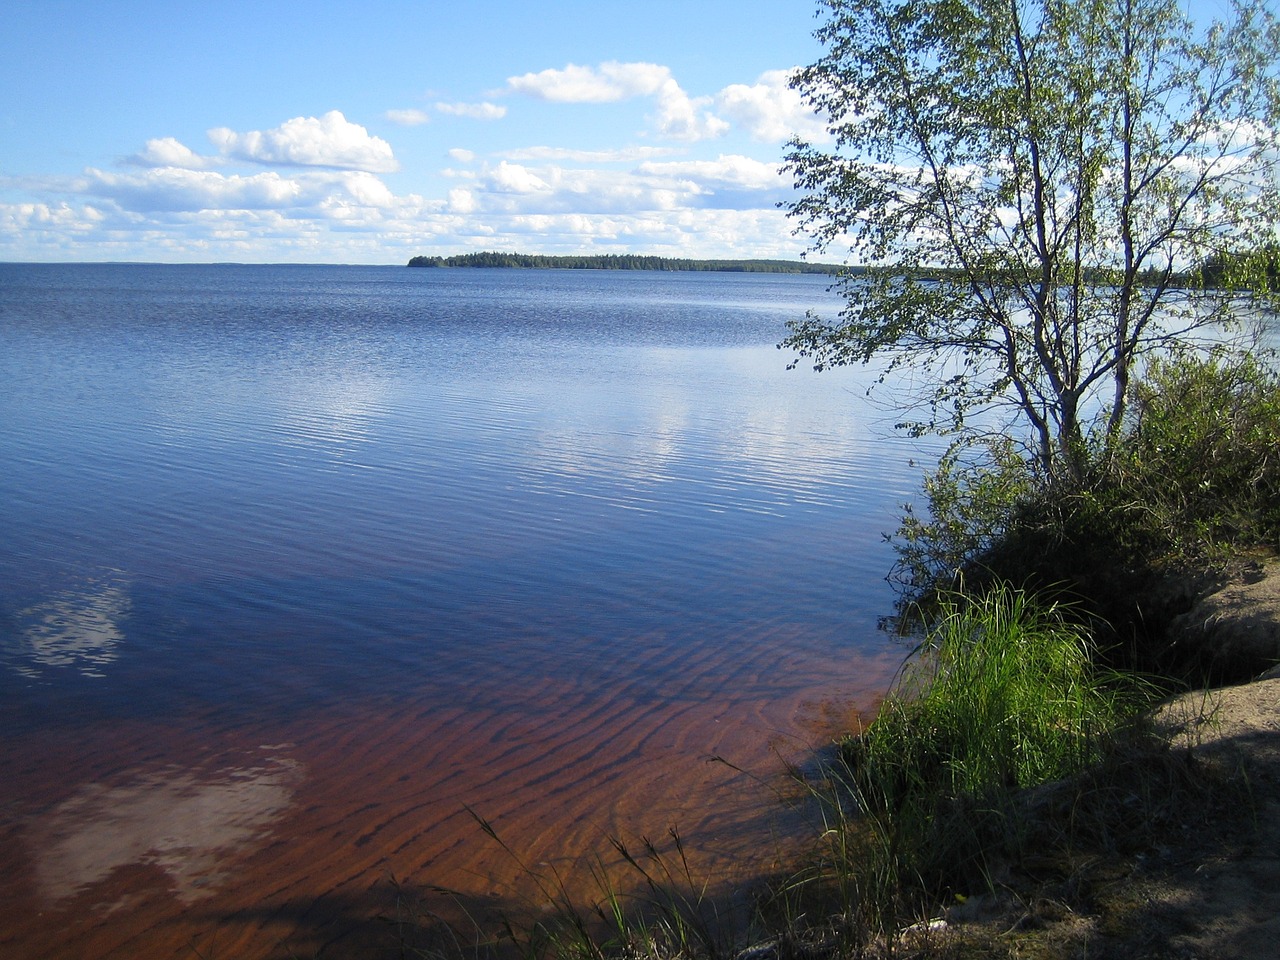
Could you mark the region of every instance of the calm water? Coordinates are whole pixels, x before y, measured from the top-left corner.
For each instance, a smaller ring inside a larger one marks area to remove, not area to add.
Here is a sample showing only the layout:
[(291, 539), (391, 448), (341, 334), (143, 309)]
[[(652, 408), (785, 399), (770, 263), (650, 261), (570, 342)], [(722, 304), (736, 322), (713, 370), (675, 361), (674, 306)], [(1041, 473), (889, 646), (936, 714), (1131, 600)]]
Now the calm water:
[(834, 304), (822, 277), (333, 267), (0, 265), (0, 756), (7, 771), (0, 795), (0, 956), (188, 956), (213, 944), (226, 955), (373, 955), (362, 918), (385, 909), (387, 882), (452, 888), (489, 903), (503, 901), (519, 874), (487, 847), (463, 805), (491, 818), (522, 855), (573, 860), (611, 831), (682, 829), (713, 863), (777, 835), (757, 790), (705, 758), (717, 752), (756, 771), (819, 740), (881, 692), (903, 651), (875, 628), (893, 601), (883, 577), (893, 557), (880, 538), (918, 481), (906, 448), (861, 405), (860, 373), (787, 372), (776, 343), (787, 319)]

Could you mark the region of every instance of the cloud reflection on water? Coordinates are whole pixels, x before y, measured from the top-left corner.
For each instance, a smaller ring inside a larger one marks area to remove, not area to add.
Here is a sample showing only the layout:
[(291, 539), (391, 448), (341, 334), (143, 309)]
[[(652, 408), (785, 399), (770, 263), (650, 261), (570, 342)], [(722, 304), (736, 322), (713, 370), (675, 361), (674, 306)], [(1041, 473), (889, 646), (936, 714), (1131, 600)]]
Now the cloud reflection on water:
[(187, 905), (211, 895), (231, 878), (228, 861), (253, 850), (289, 806), (303, 770), (296, 761), (270, 756), (257, 765), (220, 770), (214, 779), (201, 773), (177, 769), (149, 773), (130, 771), (116, 787), (91, 782), (36, 821), (27, 835), (36, 865), (37, 890), (45, 900), (58, 904), (109, 878), (118, 869), (131, 866), (154, 866), (165, 873), (178, 900)]
[(85, 676), (102, 677), (104, 667), (117, 659), (125, 635), (121, 623), (131, 610), (129, 584), (118, 578), (87, 579), (73, 589), (65, 590), (16, 613), (16, 627), (7, 652), (11, 666), (21, 675), (34, 679), (42, 676), (45, 668), (74, 668)]
[[(849, 419), (850, 395), (825, 391), (825, 385), (788, 372), (774, 347), (704, 349), (696, 353), (666, 347), (649, 347), (628, 352), (629, 366), (645, 372), (634, 385), (619, 373), (616, 378), (563, 385), (564, 394), (575, 398), (558, 419), (545, 422), (526, 451), (525, 483), (536, 493), (564, 496), (588, 496), (616, 507), (658, 513), (672, 509), (672, 497), (684, 498), (686, 508), (706, 513), (748, 512), (782, 518), (795, 510), (842, 505), (868, 488), (881, 489), (888, 473), (909, 492), (915, 476), (896, 465), (886, 471), (882, 454), (907, 459), (886, 424)], [(599, 429), (599, 417), (580, 412), (613, 409), (615, 429)], [(860, 396), (863, 380), (849, 378)]]

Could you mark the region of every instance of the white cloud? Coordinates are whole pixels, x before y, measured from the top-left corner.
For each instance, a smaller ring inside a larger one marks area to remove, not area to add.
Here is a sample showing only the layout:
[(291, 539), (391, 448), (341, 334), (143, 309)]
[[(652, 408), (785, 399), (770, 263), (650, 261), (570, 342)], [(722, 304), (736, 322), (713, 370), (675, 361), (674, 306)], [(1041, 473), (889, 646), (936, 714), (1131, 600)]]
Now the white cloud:
[[(611, 63), (512, 77), (508, 91), (562, 103), (602, 103), (628, 98), (639, 100), (647, 119), (648, 143), (583, 149), (573, 139), (517, 149), (450, 149), (441, 169), (413, 171), (436, 185), (430, 197), (394, 192), (381, 174), (398, 168), (390, 145), (335, 111), (318, 117), (297, 117), (270, 130), (242, 132), (220, 127), (209, 133), (218, 150), (203, 158), (173, 137), (151, 139), (123, 168), (87, 170), (78, 177), (0, 178), (0, 259), (127, 259), (399, 262), (414, 254), (501, 248), (567, 252), (594, 250), (691, 256), (796, 256), (803, 245), (775, 204), (791, 195), (771, 148), (762, 160), (736, 154), (698, 155), (687, 144), (723, 133), (730, 123), (762, 139), (777, 135), (794, 111), (782, 70), (763, 74), (755, 84), (725, 87), (715, 99), (686, 94), (665, 66)], [(496, 115), (482, 103), (449, 102), (414, 110), (388, 111), (387, 118), (405, 124), (450, 115)], [(230, 165), (237, 160), (275, 168)]]
[(503, 155), (509, 160), (554, 161), (566, 161), (584, 163), (629, 163), (654, 157), (669, 156), (680, 152), (679, 148), (648, 146), (634, 146), (611, 150), (584, 150), (545, 146), (538, 146), (507, 151)]
[(449, 191), (447, 205), (450, 212), (464, 215), (473, 213), (478, 209), (475, 197), (471, 190), (463, 188), (455, 188)]
[(386, 111), (385, 118), (392, 122), (404, 126), (415, 126), (427, 123), (430, 119), (427, 113), (421, 109), (411, 108), (409, 109), (394, 109)]
[(1277, 148), (1280, 132), (1270, 127), (1261, 120), (1254, 118), (1241, 118), (1233, 121), (1219, 123), (1207, 130), (1201, 139), (1202, 152), (1212, 155), (1250, 155), (1256, 145), (1264, 145), (1273, 151)]
[(376, 173), (396, 172), (399, 168), (388, 142), (370, 134), (363, 126), (349, 122), (340, 111), (333, 110), (320, 117), (295, 117), (273, 130), (238, 133), (222, 126), (208, 131), (209, 139), (228, 157), (268, 165), (311, 166), (358, 170)]
[(571, 64), (562, 69), (550, 69), (508, 78), (506, 90), (549, 101), (569, 103), (606, 103), (641, 97), (654, 98), (657, 110), (651, 119), (659, 135), (665, 138), (690, 142), (718, 137), (729, 131), (729, 124), (706, 109), (712, 104), (711, 98), (691, 98), (678, 84), (668, 67), (646, 62), (622, 63), (611, 60), (594, 67)]
[(765, 163), (742, 155), (723, 155), (715, 160), (702, 161), (698, 160), (644, 163), (638, 169), (643, 173), (663, 177), (687, 179), (709, 184), (723, 184), (757, 190), (774, 190), (784, 182), (778, 172), (778, 163)]
[(659, 133), (666, 138), (690, 142), (718, 137), (726, 133), (730, 127), (727, 122), (702, 108), (711, 104), (710, 98), (690, 98), (673, 80), (669, 80), (658, 93), (658, 108), (656, 123)]
[(464, 210), (478, 218), (502, 215), (628, 215), (687, 210), (774, 210), (778, 202), (789, 195), (788, 180), (779, 174), (776, 163), (768, 163), (737, 155), (724, 155), (715, 160), (649, 161), (630, 169), (517, 163), (505, 159), (496, 165), (454, 175), (469, 182), (450, 195), (449, 209)]
[(215, 158), (204, 157), (197, 154), (176, 139), (171, 137), (148, 140), (143, 150), (127, 159), (132, 164), (149, 167), (174, 167), (193, 170), (205, 169), (219, 161)]
[(609, 252), (694, 257), (797, 257), (803, 248), (784, 214), (770, 205), (738, 209), (694, 204), (716, 198), (696, 194), (696, 184), (602, 172), (566, 171), (550, 191), (526, 194), (498, 193), (486, 179), (450, 191), (444, 200), (398, 195), (390, 207), (358, 207), (335, 191), (310, 206), (281, 209), (126, 210), (110, 199), (52, 206), (0, 204), (0, 259), (34, 260), (135, 259), (183, 261), (228, 260), (294, 262), (402, 263), (416, 254), (450, 254), (472, 250), (501, 248), (551, 253)]
[(547, 183), (522, 165), (501, 161), (496, 169), (490, 171), (489, 182), (492, 188), (500, 193), (528, 194), (533, 193), (545, 193), (550, 189)]
[(86, 205), (80, 211), (65, 202), (53, 206), (43, 203), (22, 203), (0, 206), (0, 232), (8, 233), (15, 236), (23, 232), (50, 229), (76, 231), (90, 228), (103, 220), (102, 214), (93, 207)]
[(550, 101), (578, 103), (607, 103), (635, 97), (656, 95), (671, 78), (670, 68), (650, 63), (622, 63), (612, 61), (593, 67), (570, 64), (562, 69), (550, 69), (508, 78), (507, 85), (508, 90)]
[(506, 107), (487, 102), (473, 103), (451, 103), (439, 102), (435, 104), (436, 110), (443, 114), (481, 120), (495, 120), (503, 118), (507, 111)]
[(782, 143), (797, 134), (809, 140), (823, 140), (827, 135), (825, 124), (816, 116), (797, 91), (790, 88), (789, 83), (793, 70), (774, 70), (763, 73), (754, 85), (736, 84), (724, 88), (716, 97), (716, 106), (719, 112), (747, 131), (754, 140), (769, 143)]
[(323, 181), (328, 196), (340, 196), (359, 206), (384, 209), (393, 207), (397, 202), (396, 197), (382, 180), (372, 174), (360, 170), (342, 174), (335, 178)]
[(509, 249), (556, 253), (606, 252), (641, 253), (694, 258), (738, 257), (797, 258), (800, 250), (784, 214), (776, 210), (689, 210), (680, 212), (523, 214), (489, 217), (479, 226), (473, 217), (465, 218), (448, 233), (432, 239), (455, 246), (446, 249)]
[(174, 166), (150, 170), (138, 175), (113, 173), (91, 168), (86, 171), (82, 190), (87, 194), (112, 200), (124, 209), (141, 212), (190, 211), (209, 209), (267, 209), (291, 206), (298, 202), (302, 192), (298, 182), (270, 172), (249, 176), (225, 176), (217, 172), (185, 170)]
[(139, 174), (118, 174), (90, 168), (78, 185), (81, 192), (112, 201), (124, 210), (143, 213), (190, 212), (209, 210), (269, 210), (320, 209), (335, 201), (365, 207), (390, 207), (397, 200), (379, 178), (363, 171), (344, 171), (305, 173), (287, 177), (273, 171), (248, 176), (223, 174), (210, 171), (192, 171), (171, 167), (148, 170)]

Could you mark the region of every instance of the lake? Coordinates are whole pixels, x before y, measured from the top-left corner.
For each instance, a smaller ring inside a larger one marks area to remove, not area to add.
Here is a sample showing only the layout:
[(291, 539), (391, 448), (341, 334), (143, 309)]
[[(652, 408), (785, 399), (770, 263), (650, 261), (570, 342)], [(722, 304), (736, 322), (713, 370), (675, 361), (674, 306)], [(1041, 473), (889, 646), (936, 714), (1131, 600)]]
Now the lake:
[[(786, 371), (785, 321), (838, 304), (824, 277), (750, 274), (533, 271), (308, 266), (0, 265), (0, 783), (0, 957), (378, 956), (395, 926), (369, 920), (411, 902), (435, 911), (512, 909), (532, 894), (526, 864), (581, 882), (583, 859), (609, 853), (608, 836), (661, 838), (676, 825), (699, 868), (726, 882), (769, 869), (788, 855), (797, 829), (770, 790), (778, 772), (874, 707), (906, 651), (877, 627), (894, 602), (884, 578), (894, 556), (882, 538), (918, 485), (915, 453), (863, 399), (865, 371)], [(485, 837), (475, 818), (487, 819), (510, 850)]]

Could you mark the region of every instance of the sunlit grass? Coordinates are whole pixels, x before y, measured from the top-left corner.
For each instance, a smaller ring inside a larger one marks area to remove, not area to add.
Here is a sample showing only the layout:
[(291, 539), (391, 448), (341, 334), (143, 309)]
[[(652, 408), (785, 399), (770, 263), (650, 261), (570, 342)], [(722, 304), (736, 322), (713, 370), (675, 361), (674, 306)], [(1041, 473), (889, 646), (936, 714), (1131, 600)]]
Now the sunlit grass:
[(1027, 831), (1015, 799), (1021, 790), (1078, 773), (1102, 759), (1114, 730), (1142, 703), (1137, 682), (1097, 672), (1086, 635), (1060, 607), (1039, 602), (1019, 591), (1001, 587), (979, 597), (954, 597), (943, 600), (922, 647), (906, 668), (899, 688), (886, 700), (878, 718), (861, 734), (847, 739), (817, 792), (825, 803), (820, 857), (791, 884), (798, 903), (812, 887), (822, 887), (846, 915), (845, 929), (863, 942), (871, 932), (890, 936), (947, 902), (989, 888), (994, 862), (1018, 855)]

